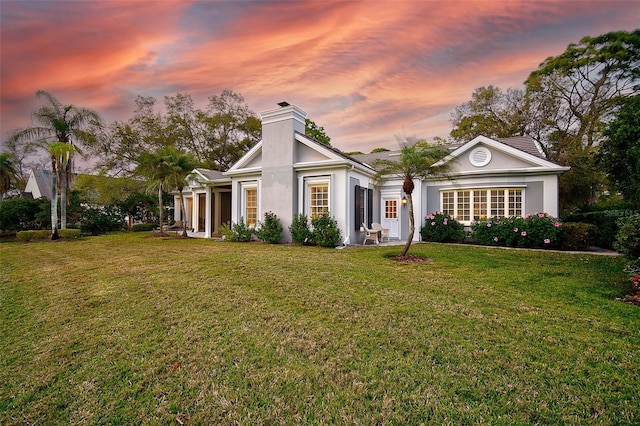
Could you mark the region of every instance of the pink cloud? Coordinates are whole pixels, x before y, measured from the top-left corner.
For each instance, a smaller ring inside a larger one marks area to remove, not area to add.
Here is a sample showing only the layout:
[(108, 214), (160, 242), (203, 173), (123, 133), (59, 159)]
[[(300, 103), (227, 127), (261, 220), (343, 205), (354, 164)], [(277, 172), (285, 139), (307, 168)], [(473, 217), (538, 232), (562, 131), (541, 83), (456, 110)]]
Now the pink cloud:
[(259, 112), (282, 100), (296, 103), (325, 128), (338, 148), (368, 151), (377, 146), (395, 146), (395, 135), (427, 137), (446, 136), (450, 132), (449, 116), (454, 107), (468, 100), (475, 88), (492, 84), (505, 88), (520, 85), (545, 57), (563, 52), (567, 45), (583, 37), (621, 29), (631, 30), (638, 24), (640, 13), (630, 2), (617, 2), (618, 10), (607, 1), (590, 2), (587, 7), (567, 7), (567, 2), (512, 2), (494, 1), (474, 2), (358, 1), (340, 2), (290, 1), (250, 2), (55, 2), (8, 2), (2, 4), (2, 137), (15, 125), (27, 125), (36, 89), (48, 89), (63, 101), (104, 111), (107, 119), (128, 119), (136, 95), (170, 96), (179, 91), (189, 93), (203, 107), (207, 97), (229, 88), (244, 95), (252, 109)]

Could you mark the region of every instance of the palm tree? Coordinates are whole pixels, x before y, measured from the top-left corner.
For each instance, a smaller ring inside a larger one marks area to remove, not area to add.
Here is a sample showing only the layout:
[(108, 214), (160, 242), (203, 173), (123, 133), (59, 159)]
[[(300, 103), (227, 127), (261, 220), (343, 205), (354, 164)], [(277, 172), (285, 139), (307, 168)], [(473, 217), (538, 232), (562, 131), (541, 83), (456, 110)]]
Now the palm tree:
[(193, 155), (189, 153), (184, 153), (169, 145), (167, 148), (163, 149), (164, 157), (168, 173), (168, 182), (171, 189), (177, 189), (179, 193), (179, 199), (183, 228), (182, 236), (187, 238), (187, 233), (186, 210), (183, 195), (183, 190), (187, 183), (187, 177), (199, 164)]
[(150, 182), (149, 189), (157, 189), (159, 206), (160, 232), (163, 232), (163, 216), (162, 195), (163, 191), (178, 190), (181, 215), (183, 224), (183, 236), (187, 237), (186, 216), (186, 212), (183, 195), (183, 190), (187, 183), (187, 176), (199, 165), (193, 155), (184, 153), (180, 151), (173, 146), (168, 146), (151, 153), (143, 153), (139, 159), (138, 173), (148, 178)]
[(418, 142), (411, 145), (405, 144), (401, 151), (401, 155), (397, 161), (391, 160), (377, 160), (372, 164), (377, 171), (376, 178), (376, 182), (381, 182), (384, 177), (392, 176), (396, 176), (403, 179), (403, 191), (406, 195), (407, 204), (409, 215), (409, 233), (407, 241), (401, 254), (405, 257), (411, 245), (415, 231), (414, 209), (412, 197), (415, 179), (425, 180), (431, 177), (442, 176), (446, 174), (450, 167), (450, 162), (441, 162), (448, 153), (444, 146), (440, 145), (433, 145), (422, 142)]
[(5, 193), (7, 193), (11, 188), (12, 181), (14, 181), (16, 177), (16, 169), (14, 159), (12, 155), (8, 153), (0, 153), (0, 201), (2, 201)]
[[(60, 142), (74, 145), (75, 151), (81, 153), (78, 144), (88, 145), (94, 140), (95, 136), (89, 129), (92, 124), (102, 125), (102, 121), (98, 113), (88, 108), (77, 107), (73, 105), (63, 105), (50, 93), (41, 89), (36, 94), (36, 98), (44, 98), (47, 103), (31, 113), (33, 120), (38, 124), (34, 127), (20, 130), (11, 136), (12, 139), (34, 141), (39, 142), (42, 148), (47, 148), (51, 142)], [(69, 192), (73, 168), (73, 162), (69, 161), (63, 167), (62, 173), (67, 184), (65, 191)], [(61, 212), (62, 227), (66, 227), (66, 206)]]
[(155, 190), (158, 192), (159, 224), (159, 230), (161, 234), (164, 232), (164, 223), (163, 192), (169, 185), (169, 170), (165, 161), (164, 148), (152, 153), (144, 152), (139, 156), (138, 165), (136, 169), (136, 174), (146, 177), (149, 183), (147, 190), (149, 192)]
[[(60, 197), (61, 223), (60, 229), (66, 229), (66, 212), (68, 184), (68, 175), (69, 165), (72, 161), (75, 150), (72, 144), (61, 142), (54, 142), (49, 145), (49, 151), (52, 163), (53, 179), (52, 189), (55, 202), (52, 199), (52, 219), (53, 233), (52, 238), (57, 239), (57, 203), (58, 193)], [(53, 238), (54, 234), (56, 238)]]

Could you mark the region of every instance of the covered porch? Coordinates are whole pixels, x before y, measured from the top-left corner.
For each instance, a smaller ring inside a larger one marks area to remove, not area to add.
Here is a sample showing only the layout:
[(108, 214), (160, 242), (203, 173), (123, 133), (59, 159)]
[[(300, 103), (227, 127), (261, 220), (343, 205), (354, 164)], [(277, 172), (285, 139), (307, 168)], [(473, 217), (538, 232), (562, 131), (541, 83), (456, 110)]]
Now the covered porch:
[[(188, 179), (189, 186), (183, 190), (187, 228), (191, 233), (206, 238), (220, 236), (220, 229), (222, 225), (231, 221), (231, 186), (230, 181), (222, 172), (203, 169), (195, 169)], [(180, 208), (174, 208), (174, 218), (175, 222), (183, 220)], [(179, 195), (174, 193), (174, 200), (175, 206), (179, 206)]]

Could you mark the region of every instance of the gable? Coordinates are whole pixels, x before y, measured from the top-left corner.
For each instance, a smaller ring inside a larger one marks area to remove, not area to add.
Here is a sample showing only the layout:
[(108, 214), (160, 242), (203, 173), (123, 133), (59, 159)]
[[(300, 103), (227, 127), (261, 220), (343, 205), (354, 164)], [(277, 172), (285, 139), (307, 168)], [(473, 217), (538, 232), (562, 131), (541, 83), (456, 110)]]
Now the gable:
[(463, 152), (457, 156), (457, 161), (452, 164), (452, 172), (491, 170), (518, 169), (534, 167), (540, 166), (525, 158), (501, 150), (483, 143), (480, 143)]
[(452, 174), (461, 174), (508, 173), (542, 171), (546, 172), (559, 173), (568, 170), (568, 168), (560, 166), (536, 155), (521, 150), (505, 143), (482, 136), (478, 136), (471, 141), (457, 148), (439, 163), (452, 162)]

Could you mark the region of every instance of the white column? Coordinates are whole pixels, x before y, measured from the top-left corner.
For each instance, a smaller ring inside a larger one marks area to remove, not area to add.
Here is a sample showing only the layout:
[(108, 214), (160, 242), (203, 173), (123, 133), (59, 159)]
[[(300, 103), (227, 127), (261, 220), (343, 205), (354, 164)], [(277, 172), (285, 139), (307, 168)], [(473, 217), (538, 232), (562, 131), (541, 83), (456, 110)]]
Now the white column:
[(211, 204), (212, 188), (208, 186), (206, 188), (205, 204), (206, 202), (205, 211), (205, 233), (204, 238), (210, 238), (212, 234), (212, 221), (213, 219), (211, 209)]

